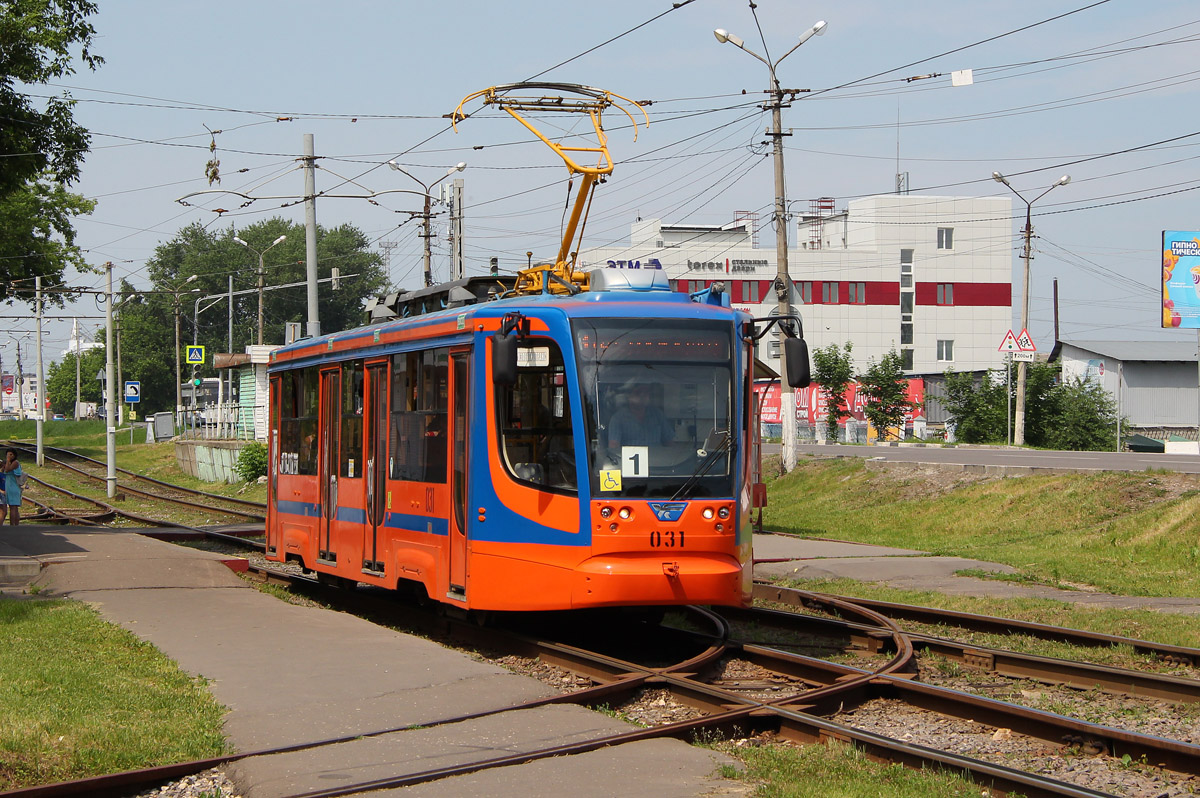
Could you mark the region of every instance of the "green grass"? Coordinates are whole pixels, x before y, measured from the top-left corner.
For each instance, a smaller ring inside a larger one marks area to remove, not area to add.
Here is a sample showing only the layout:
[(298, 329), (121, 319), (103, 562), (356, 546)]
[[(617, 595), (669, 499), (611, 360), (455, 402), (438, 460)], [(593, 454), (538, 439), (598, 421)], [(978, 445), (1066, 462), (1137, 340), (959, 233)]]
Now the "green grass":
[(217, 756), (227, 751), (221, 728), (223, 708), (212, 699), (203, 680), (192, 679), (153, 647), (120, 628), (103, 621), (92, 608), (74, 601), (0, 599), (0, 758), (0, 791), (21, 787)]
[(1137, 473), (1078, 474), (997, 479), (961, 487), (940, 495), (924, 496), (920, 477), (870, 470), (857, 460), (802, 462), (791, 474), (772, 481), (764, 527), (777, 531), (922, 550), (937, 555), (952, 555), (1012, 565), (1029, 581), (1043, 584), (1070, 583), (1117, 594), (1139, 596), (1200, 596), (1200, 491), (1194, 488), (1175, 497), (1168, 492), (1164, 475)]
[(851, 747), (842, 745), (810, 745), (802, 747), (775, 745), (737, 747), (723, 743), (716, 747), (742, 760), (746, 767), (742, 772), (728, 766), (721, 769), (722, 776), (755, 785), (756, 798), (927, 798), (977, 798), (982, 793), (980, 787), (954, 774), (911, 770), (897, 764), (887, 765), (873, 762)]

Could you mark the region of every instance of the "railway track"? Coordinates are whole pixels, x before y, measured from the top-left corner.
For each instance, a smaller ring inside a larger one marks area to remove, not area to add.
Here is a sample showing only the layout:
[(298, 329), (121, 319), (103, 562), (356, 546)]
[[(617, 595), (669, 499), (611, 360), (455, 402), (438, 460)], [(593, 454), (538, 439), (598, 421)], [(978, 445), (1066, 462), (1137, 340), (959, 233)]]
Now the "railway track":
[[(576, 689), (543, 700), (484, 713), (444, 718), (430, 725), (442, 725), (554, 703), (621, 708), (648, 691), (664, 693), (681, 708), (676, 720), (593, 740), (304, 794), (293, 798), (322, 798), (418, 784), (463, 774), (658, 737), (686, 739), (718, 735), (727, 739), (761, 735), (801, 744), (841, 742), (854, 745), (875, 759), (957, 771), (988, 787), (991, 795), (1094, 796), (1117, 794), (1070, 782), (1063, 763), (1086, 762), (1119, 778), (1136, 770), (1141, 790), (1152, 784), (1156, 794), (1175, 795), (1200, 785), (1200, 744), (1114, 727), (920, 680), (934, 671), (927, 658), (953, 661), (992, 680), (1001, 677), (1070, 689), (1086, 697), (1094, 689), (1140, 701), (1168, 702), (1187, 711), (1198, 703), (1200, 684), (1195, 679), (1096, 666), (976, 647), (903, 629), (888, 613), (857, 600), (764, 586), (757, 590), (776, 603), (805, 608), (805, 612), (687, 608), (684, 623), (659, 627), (623, 622), (619, 632), (608, 635), (591, 624), (585, 640), (561, 628), (491, 627), (417, 610), (375, 590), (332, 590), (309, 578), (253, 565), (255, 578), (320, 591), (324, 601), (454, 643), (532, 661), (575, 676)], [(12, 793), (16, 796), (120, 794), (240, 759), (340, 743), (349, 737), (71, 783)], [(1200, 651), (1111, 637), (1105, 645), (1138, 645), (1169, 662), (1198, 661)], [(807, 646), (823, 651), (851, 651), (873, 661), (848, 664), (785, 649)], [(954, 745), (923, 733), (917, 743), (901, 734), (922, 725), (944, 730)], [(960, 744), (964, 735), (997, 744), (978, 752)], [(396, 728), (369, 730), (354, 737), (403, 733)], [(790, 642), (755, 642), (767, 631)], [(925, 608), (888, 608), (892, 612), (912, 615)], [(959, 622), (988, 622), (966, 615)]]
[[(996, 794), (1092, 796), (1137, 793), (1173, 795), (1200, 788), (1200, 739), (1195, 708), (1200, 705), (1199, 650), (991, 617), (825, 595), (761, 584), (755, 586), (756, 607), (747, 610), (686, 608), (685, 625), (622, 624), (612, 635), (589, 623), (586, 639), (573, 636), (567, 628), (488, 627), (409, 607), (376, 590), (338, 590), (267, 563), (251, 566), (256, 578), (319, 591), (326, 602), (435, 637), (572, 675), (572, 690), (547, 699), (485, 713), (443, 718), (436, 726), (558, 702), (603, 707), (633, 706), (650, 690), (678, 708), (667, 721), (590, 741), (304, 794), (304, 798), (349, 794), (417, 784), (463, 774), (657, 737), (695, 738), (722, 734), (726, 739), (762, 735), (800, 744), (849, 743), (876, 759), (961, 772)], [(1124, 647), (1179, 673), (1168, 674), (1036, 656), (981, 646), (901, 626), (908, 623), (1064, 641), (1080, 647)], [(11, 792), (12, 796), (121, 795), (240, 759), (346, 742), (341, 738)], [(1176, 712), (1192, 733), (1153, 733), (1085, 719), (1089, 704), (1101, 704), (1100, 695), (1153, 705), (1163, 719)], [(1076, 697), (1054, 712), (1021, 701), (1053, 689)], [(1081, 773), (1102, 784), (1120, 785), (1124, 777), (1136, 775), (1137, 788), (1112, 787), (1112, 793), (1071, 781)], [(132, 517), (97, 500), (75, 497), (93, 503), (92, 515), (77, 523), (102, 523), (108, 512)], [(199, 528), (182, 527), (245, 548), (261, 548), (261, 544)], [(159, 483), (163, 502), (184, 490)], [(369, 730), (357, 737), (402, 733), (398, 728)], [(65, 462), (71, 455), (54, 457), (64, 468), (87, 471)]]
[[(260, 524), (265, 522), (265, 504), (191, 489), (118, 468), (120, 494), (137, 496), (152, 504), (164, 503), (170, 506), (203, 511), (231, 524)], [(194, 536), (206, 534), (203, 530), (168, 518), (136, 512), (69, 489), (45, 479), (30, 475), (30, 481), (65, 500), (50, 505), (29, 494), (24, 495), (39, 510), (27, 520), (89, 525), (104, 525), (120, 519), (142, 526), (152, 526), (184, 530)], [(106, 465), (99, 461), (68, 450), (54, 447), (43, 447), (45, 462), (48, 468), (73, 474), (87, 482), (107, 485)], [(16, 449), (31, 460), (37, 451), (29, 444), (9, 441), (3, 445)]]

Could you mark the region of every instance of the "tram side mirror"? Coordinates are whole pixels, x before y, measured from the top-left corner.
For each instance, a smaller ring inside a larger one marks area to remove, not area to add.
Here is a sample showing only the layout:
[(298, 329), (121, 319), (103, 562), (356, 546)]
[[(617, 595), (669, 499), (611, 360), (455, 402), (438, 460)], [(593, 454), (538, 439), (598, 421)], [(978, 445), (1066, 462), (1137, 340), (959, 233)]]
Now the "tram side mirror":
[(492, 345), (492, 368), (494, 384), (509, 386), (516, 384), (518, 369), (517, 362), (518, 339), (516, 335), (495, 334), (491, 337)]
[(794, 388), (807, 388), (811, 381), (811, 374), (809, 352), (806, 341), (801, 338), (785, 338), (783, 342), (786, 367), (786, 376), (789, 385)]

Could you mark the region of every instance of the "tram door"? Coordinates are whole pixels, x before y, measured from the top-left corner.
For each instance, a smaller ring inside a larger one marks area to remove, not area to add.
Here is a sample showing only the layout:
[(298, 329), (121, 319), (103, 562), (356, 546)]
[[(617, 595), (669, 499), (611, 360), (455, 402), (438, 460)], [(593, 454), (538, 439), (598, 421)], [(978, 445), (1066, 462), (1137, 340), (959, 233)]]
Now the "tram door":
[(451, 501), (452, 507), (450, 537), (450, 598), (461, 598), (465, 596), (467, 572), (467, 501), (469, 405), (470, 350), (451, 351), (451, 406), (452, 410), (451, 435), (452, 458), (451, 479)]
[(280, 440), (281, 398), (282, 380), (278, 375), (270, 379), (268, 414), (269, 423), (268, 442), (268, 475), (269, 481), (267, 494), (268, 506), (268, 515), (272, 521), (266, 527), (265, 551), (267, 555), (275, 555), (278, 549), (280, 534), (280, 524), (277, 507), (278, 475), (280, 459)]
[(320, 487), (321, 513), (318, 550), (318, 561), (336, 564), (337, 556), (331, 541), (332, 524), (337, 515), (338, 495), (338, 471), (340, 434), (341, 373), (339, 368), (320, 371), (320, 443), (318, 469), (318, 482)]
[(381, 545), (380, 535), (386, 513), (388, 424), (388, 395), (387, 362), (367, 363), (366, 396), (367, 429), (366, 434), (367, 448), (365, 470), (367, 519), (363, 549), (363, 570), (383, 574), (385, 567), (384, 552)]

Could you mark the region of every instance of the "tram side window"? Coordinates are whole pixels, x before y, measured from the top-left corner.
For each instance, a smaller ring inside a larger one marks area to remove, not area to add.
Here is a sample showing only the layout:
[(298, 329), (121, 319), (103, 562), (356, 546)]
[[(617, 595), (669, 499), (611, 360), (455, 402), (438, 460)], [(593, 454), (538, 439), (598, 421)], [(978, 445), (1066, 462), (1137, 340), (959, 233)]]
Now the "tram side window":
[(281, 398), (280, 407), (280, 435), (278, 472), (282, 474), (315, 475), (317, 471), (317, 404), (318, 376), (315, 367), (285, 372), (280, 381)]
[(562, 354), (557, 344), (550, 339), (530, 339), (518, 349), (518, 374), (516, 384), (510, 389), (496, 391), (497, 415), (505, 468), (519, 481), (553, 489), (572, 492), (578, 490), (570, 409)]
[(392, 399), (389, 448), (389, 475), (391, 479), (421, 482), (446, 482), (449, 351), (446, 347), (396, 355), (392, 362)]
[(355, 361), (343, 364), (341, 377), (342, 395), (342, 408), (340, 439), (341, 450), (340, 457), (340, 476), (350, 478), (359, 478), (363, 476), (362, 454), (363, 442), (363, 406), (364, 400), (363, 361)]

